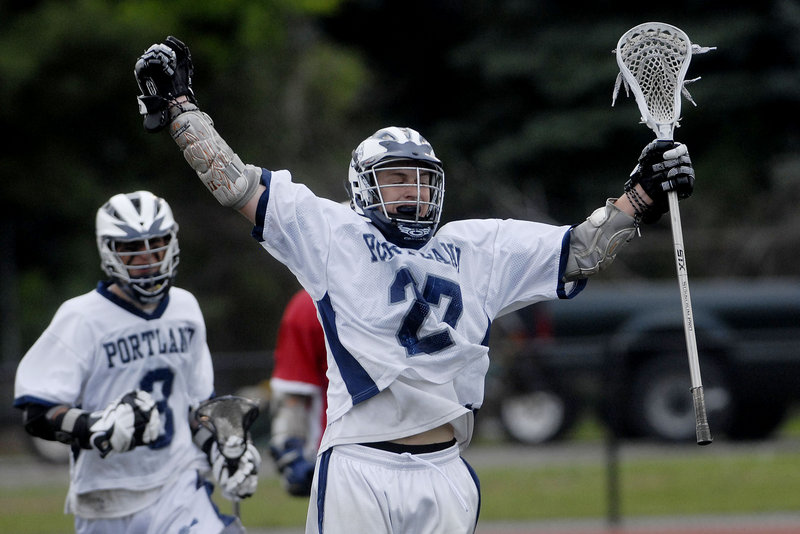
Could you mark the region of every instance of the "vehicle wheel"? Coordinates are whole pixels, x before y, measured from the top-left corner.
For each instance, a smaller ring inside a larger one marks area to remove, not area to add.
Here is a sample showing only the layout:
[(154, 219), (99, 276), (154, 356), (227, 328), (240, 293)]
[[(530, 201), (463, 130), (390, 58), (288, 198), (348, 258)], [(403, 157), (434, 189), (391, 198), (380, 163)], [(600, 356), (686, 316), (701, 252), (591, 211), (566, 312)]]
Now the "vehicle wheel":
[(501, 400), (500, 405), (500, 420), (506, 432), (513, 440), (527, 444), (540, 444), (555, 440), (563, 436), (574, 424), (576, 418), (575, 410), (567, 400), (553, 391), (540, 390), (528, 392), (511, 394)]
[[(629, 415), (629, 423), (640, 436), (668, 441), (689, 441), (696, 438), (694, 406), (691, 391), (691, 382), (688, 364), (685, 359), (665, 355), (653, 359), (641, 366), (636, 372), (633, 379)], [(721, 367), (713, 359), (706, 359), (701, 364), (706, 411), (713, 435), (727, 434), (732, 421), (734, 404), (730, 384)]]
[(33, 453), (40, 459), (52, 464), (65, 464), (69, 463), (70, 451), (70, 446), (64, 443), (56, 441), (51, 441), (31, 436), (26, 434), (28, 437), (28, 442)]

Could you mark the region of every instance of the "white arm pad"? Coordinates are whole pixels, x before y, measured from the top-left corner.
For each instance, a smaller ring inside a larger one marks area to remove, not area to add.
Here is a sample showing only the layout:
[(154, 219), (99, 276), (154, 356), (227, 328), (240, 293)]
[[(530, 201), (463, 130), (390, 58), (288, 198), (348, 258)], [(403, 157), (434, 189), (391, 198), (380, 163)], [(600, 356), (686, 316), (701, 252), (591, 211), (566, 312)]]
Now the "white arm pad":
[(194, 169), (201, 180), (221, 205), (239, 210), (253, 197), (257, 190), (261, 175), (261, 169), (251, 165), (245, 165), (222, 138), (213, 126), (213, 122), (208, 115), (198, 110), (189, 110), (176, 116), (170, 126), (170, 134), (178, 145), (189, 165)]
[(632, 239), (636, 231), (635, 219), (623, 212), (613, 204), (616, 199), (608, 199), (605, 206), (597, 209), (582, 223), (571, 229), (570, 248), (564, 277), (564, 281), (568, 282), (589, 277), (603, 270), (613, 262), (618, 251)]
[(309, 413), (304, 396), (282, 393), (273, 390), (270, 403), (271, 421), (271, 443), (279, 448), (283, 448), (286, 440), (290, 438), (299, 438), (306, 439), (309, 427)]

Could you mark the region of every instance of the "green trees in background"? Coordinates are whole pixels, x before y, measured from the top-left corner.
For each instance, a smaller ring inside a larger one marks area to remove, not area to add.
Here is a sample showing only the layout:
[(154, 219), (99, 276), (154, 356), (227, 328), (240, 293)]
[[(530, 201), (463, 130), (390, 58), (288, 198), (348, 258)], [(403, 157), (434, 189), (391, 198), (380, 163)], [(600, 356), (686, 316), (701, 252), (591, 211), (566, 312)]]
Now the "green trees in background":
[[(279, 314), (297, 282), (249, 237), (247, 221), (218, 207), (193, 176), (166, 134), (146, 135), (136, 108), (133, 63), (146, 47), (172, 33), (190, 45), (196, 67), (195, 86), (201, 105), (211, 113), (220, 132), (246, 161), (276, 169), (287, 168), (319, 194), (342, 200), (350, 150), (373, 131), (388, 124), (414, 126), (429, 138), (446, 164), (448, 183), (445, 218), (497, 215), (573, 224), (618, 191), (651, 133), (639, 123), (634, 99), (621, 96), (615, 109), (609, 104), (617, 68), (611, 51), (622, 33), (639, 22), (659, 19), (682, 27), (698, 44), (719, 46), (715, 52), (695, 58), (688, 77), (704, 77), (690, 89), (699, 107), (684, 102), (683, 125), (675, 137), (690, 146), (699, 181), (694, 199), (682, 205), (690, 274), (698, 276), (800, 275), (790, 258), (800, 239), (800, 165), (798, 117), (800, 89), (800, 6), (790, 0), (709, 2), (685, 1), (662, 8), (597, 4), (577, 13), (558, 2), (479, 1), (293, 0), (177, 2), (85, 0), (0, 3), (0, 123), (8, 139), (1, 154), (3, 212), (0, 245), (0, 295), (2, 358), (16, 360), (44, 327), (60, 301), (88, 290), (101, 275), (93, 237), (94, 210), (113, 193), (146, 188), (168, 199), (181, 226), (182, 263), (178, 283), (197, 293), (205, 312), (212, 350), (269, 349), (272, 345)], [(666, 219), (631, 247), (612, 276), (662, 277), (674, 274)]]

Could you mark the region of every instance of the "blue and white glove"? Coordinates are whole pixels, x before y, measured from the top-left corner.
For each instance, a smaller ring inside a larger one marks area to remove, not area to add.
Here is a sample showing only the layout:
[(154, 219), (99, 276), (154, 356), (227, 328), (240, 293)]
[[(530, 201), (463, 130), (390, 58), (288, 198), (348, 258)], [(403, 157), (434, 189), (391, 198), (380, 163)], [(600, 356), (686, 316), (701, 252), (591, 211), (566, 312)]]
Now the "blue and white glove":
[(255, 493), (258, 483), (258, 474), (261, 464), (261, 458), (259, 452), (252, 442), (248, 440), (244, 451), (240, 457), (232, 459), (223, 455), (216, 441), (210, 446), (209, 457), (214, 479), (219, 486), (225, 498), (236, 501), (249, 497)]
[(154, 400), (150, 394), (141, 390), (136, 390), (128, 393), (111, 403), (103, 410), (89, 414), (88, 424), (90, 436), (89, 444), (100, 452), (102, 458), (113, 452), (124, 452), (129, 451), (139, 445), (149, 444), (157, 438), (160, 432), (160, 423), (159, 414)]
[(272, 456), (281, 475), (283, 484), (287, 492), (295, 496), (306, 496), (310, 495), (315, 465), (304, 457), (304, 441), (299, 438), (289, 438), (281, 446), (271, 445), (270, 450)]

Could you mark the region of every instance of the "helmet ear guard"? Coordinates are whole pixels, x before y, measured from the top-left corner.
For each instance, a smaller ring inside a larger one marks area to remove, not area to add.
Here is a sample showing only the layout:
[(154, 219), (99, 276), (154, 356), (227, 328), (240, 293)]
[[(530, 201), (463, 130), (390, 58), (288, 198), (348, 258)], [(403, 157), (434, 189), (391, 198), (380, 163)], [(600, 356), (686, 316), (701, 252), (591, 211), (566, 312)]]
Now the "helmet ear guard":
[[(149, 304), (160, 301), (167, 293), (176, 275), (179, 261), (178, 226), (166, 201), (145, 190), (132, 193), (114, 195), (98, 211), (96, 217), (96, 238), (102, 269), (127, 295), (140, 304)], [(147, 255), (149, 262), (136, 261), (135, 257)]]
[[(348, 190), (354, 211), (370, 219), (390, 242), (403, 247), (420, 248), (434, 235), (440, 221), (443, 202), (445, 177), (441, 162), (436, 156), (430, 143), (416, 131), (410, 128), (389, 127), (379, 130), (361, 143), (353, 152), (348, 175)], [(382, 190), (393, 185), (378, 186), (377, 172), (386, 170), (411, 171), (415, 173), (418, 193), (415, 201), (404, 201), (384, 202)], [(428, 188), (429, 198), (425, 201), (420, 193), (422, 188)], [(387, 208), (393, 204), (399, 204), (392, 214)], [(423, 184), (422, 175), (428, 176), (428, 182)]]

